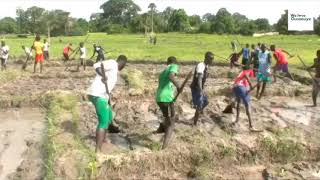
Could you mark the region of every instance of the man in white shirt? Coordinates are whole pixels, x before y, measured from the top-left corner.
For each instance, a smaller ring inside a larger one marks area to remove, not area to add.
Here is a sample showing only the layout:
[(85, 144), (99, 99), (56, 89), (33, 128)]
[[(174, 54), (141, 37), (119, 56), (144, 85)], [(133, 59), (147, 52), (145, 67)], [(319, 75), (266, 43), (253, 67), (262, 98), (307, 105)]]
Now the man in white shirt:
[(8, 47), (5, 43), (5, 41), (1, 41), (0, 53), (1, 65), (1, 70), (6, 70), (6, 65), (9, 55), (9, 45)]
[(193, 80), (190, 87), (191, 87), (192, 97), (193, 106), (196, 110), (194, 117), (194, 125), (198, 125), (197, 124), (199, 117), (200, 112), (208, 105), (208, 98), (205, 94), (203, 88), (204, 90), (204, 85), (206, 81), (208, 74), (208, 66), (212, 64), (214, 59), (214, 54), (210, 51), (205, 53), (205, 58), (204, 62), (198, 63), (195, 69)]
[[(96, 132), (96, 152), (101, 152), (102, 145), (105, 140), (107, 130), (112, 121), (112, 111), (110, 103), (110, 94), (116, 84), (117, 80), (118, 72), (122, 70), (125, 67), (127, 60), (126, 56), (120, 55), (117, 59), (117, 61), (113, 60), (106, 60), (102, 62), (104, 66), (105, 71), (106, 81), (103, 81), (102, 71), (101, 66), (101, 62), (94, 63), (94, 68), (96, 72), (96, 76), (88, 90), (88, 95), (89, 99), (95, 107), (98, 118), (98, 124)], [(108, 89), (109, 93), (105, 90)], [(106, 87), (107, 84), (107, 88)]]
[(48, 43), (46, 39), (44, 39), (44, 49), (43, 47), (44, 54), (44, 58), (45, 60), (49, 60), (49, 48), (50, 44)]
[(86, 48), (84, 46), (84, 42), (81, 42), (80, 45), (79, 49), (80, 55), (80, 64), (78, 64), (77, 69), (77, 71), (79, 71), (79, 67), (82, 66), (83, 66), (83, 69), (86, 70), (86, 59), (85, 61), (86, 57)]

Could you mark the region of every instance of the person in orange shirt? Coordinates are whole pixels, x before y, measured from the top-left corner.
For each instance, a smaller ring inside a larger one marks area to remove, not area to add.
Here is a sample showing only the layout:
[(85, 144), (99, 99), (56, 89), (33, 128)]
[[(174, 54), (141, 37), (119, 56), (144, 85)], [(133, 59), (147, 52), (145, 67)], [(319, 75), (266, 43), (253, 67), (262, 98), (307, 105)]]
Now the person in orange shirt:
[(41, 39), (39, 35), (37, 35), (33, 44), (32, 49), (36, 50), (35, 51), (35, 55), (34, 70), (34, 74), (36, 71), (36, 67), (39, 62), (40, 64), (40, 73), (42, 73), (43, 67), (44, 56), (43, 53), (43, 48), (44, 46), (42, 42), (40, 41)]
[(72, 49), (72, 43), (69, 43), (68, 45), (64, 47), (63, 51), (63, 55), (65, 59), (65, 61), (68, 61), (69, 59), (69, 54), (70, 50), (71, 52), (75, 51)]

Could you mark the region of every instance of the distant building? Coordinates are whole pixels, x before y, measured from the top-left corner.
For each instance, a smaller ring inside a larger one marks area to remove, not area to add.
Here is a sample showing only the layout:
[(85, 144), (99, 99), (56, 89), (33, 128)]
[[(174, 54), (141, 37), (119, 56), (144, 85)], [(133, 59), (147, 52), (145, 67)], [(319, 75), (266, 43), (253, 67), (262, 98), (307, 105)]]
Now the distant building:
[(272, 36), (279, 35), (279, 32), (268, 32), (264, 33), (255, 33), (254, 32), (253, 37), (269, 36)]

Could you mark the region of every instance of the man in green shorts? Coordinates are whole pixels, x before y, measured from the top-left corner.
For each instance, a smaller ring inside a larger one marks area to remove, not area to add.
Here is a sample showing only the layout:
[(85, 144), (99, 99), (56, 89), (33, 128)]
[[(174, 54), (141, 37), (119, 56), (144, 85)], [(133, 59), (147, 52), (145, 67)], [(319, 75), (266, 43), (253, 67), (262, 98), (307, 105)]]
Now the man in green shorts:
[[(117, 81), (118, 72), (122, 70), (125, 67), (127, 60), (126, 56), (121, 55), (115, 60), (106, 60), (102, 62), (104, 66), (105, 71), (106, 81), (103, 81), (102, 74), (101, 66), (101, 62), (94, 63), (94, 68), (96, 72), (96, 77), (91, 85), (88, 90), (88, 94), (89, 100), (94, 104), (95, 108), (98, 118), (98, 124), (96, 132), (96, 152), (100, 152), (102, 145), (105, 140), (107, 130), (109, 126), (112, 122), (112, 111), (110, 103), (110, 98), (111, 100), (110, 94), (112, 90), (115, 86)], [(108, 90), (110, 92), (106, 92), (105, 84), (107, 84)]]
[(180, 86), (178, 82), (176, 80), (176, 76), (178, 72), (178, 68), (177, 61), (175, 57), (172, 56), (167, 59), (167, 66), (165, 70), (160, 73), (159, 78), (159, 83), (158, 88), (156, 94), (156, 101), (162, 112), (165, 119), (164, 123), (160, 123), (159, 127), (155, 133), (165, 133), (162, 149), (166, 148), (169, 143), (172, 134), (174, 129), (175, 118), (174, 101), (174, 89), (173, 85), (178, 89), (176, 90), (180, 91)]
[[(257, 86), (257, 96), (256, 94), (257, 99), (261, 99), (266, 87), (266, 84), (271, 81), (271, 75), (272, 77), (271, 70), (271, 57), (270, 52), (266, 50), (266, 46), (267, 45), (263, 44), (261, 45), (261, 49), (258, 54), (259, 65), (257, 75), (257, 79), (258, 83)], [(261, 82), (262, 84), (262, 89), (260, 93)]]

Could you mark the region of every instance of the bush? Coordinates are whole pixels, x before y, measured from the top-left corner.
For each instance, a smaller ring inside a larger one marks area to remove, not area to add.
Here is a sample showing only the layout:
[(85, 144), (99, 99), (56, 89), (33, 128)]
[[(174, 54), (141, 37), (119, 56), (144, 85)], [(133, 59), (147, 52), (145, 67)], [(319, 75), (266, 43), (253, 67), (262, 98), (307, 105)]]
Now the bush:
[(26, 34), (18, 34), (17, 37), (20, 38), (28, 38), (28, 35)]

